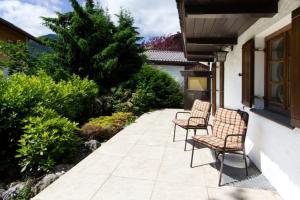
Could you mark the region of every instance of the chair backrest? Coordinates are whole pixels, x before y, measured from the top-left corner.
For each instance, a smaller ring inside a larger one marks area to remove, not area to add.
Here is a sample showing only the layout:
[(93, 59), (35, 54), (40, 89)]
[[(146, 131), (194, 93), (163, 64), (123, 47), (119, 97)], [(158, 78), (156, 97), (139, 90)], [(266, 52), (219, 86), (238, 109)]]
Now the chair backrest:
[(191, 112), (191, 117), (200, 117), (205, 118), (203, 119), (191, 119), (192, 122), (199, 124), (205, 124), (205, 120), (204, 119), (206, 119), (206, 123), (208, 123), (210, 112), (211, 106), (210, 102), (203, 101), (196, 99), (193, 104), (193, 106)]
[(232, 134), (240, 134), (244, 136), (242, 137), (229, 137), (227, 141), (241, 143), (242, 145), (245, 141), (246, 134), (247, 132), (247, 128), (249, 116), (247, 112), (242, 111), (238, 110), (232, 110), (223, 108), (219, 108), (216, 113), (215, 115), (213, 127), (213, 135), (224, 140), (227, 135)]

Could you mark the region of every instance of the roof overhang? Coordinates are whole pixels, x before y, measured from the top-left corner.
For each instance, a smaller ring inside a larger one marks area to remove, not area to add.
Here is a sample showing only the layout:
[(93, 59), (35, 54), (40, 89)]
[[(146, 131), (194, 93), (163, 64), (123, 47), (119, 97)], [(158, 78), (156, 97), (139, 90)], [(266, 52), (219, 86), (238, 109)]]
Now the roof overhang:
[(149, 62), (148, 60), (149, 64), (158, 65), (163, 65), (178, 66), (192, 66), (197, 65), (197, 62), (190, 61), (182, 62), (174, 61), (170, 61), (154, 60), (149, 60)]
[(27, 38), (36, 42), (40, 44), (42, 44), (42, 43), (39, 39), (32, 35), (22, 29), (7, 21), (2, 18), (0, 18), (0, 23), (5, 25), (7, 27), (17, 32), (22, 34), (23, 35)]
[(183, 40), (185, 57), (189, 60), (212, 62), (214, 59), (214, 52), (218, 51), (223, 48), (233, 46), (237, 44), (238, 37), (257, 21), (259, 18), (266, 17), (273, 17), (278, 11), (278, 0), (176, 0), (179, 13), (180, 23)]

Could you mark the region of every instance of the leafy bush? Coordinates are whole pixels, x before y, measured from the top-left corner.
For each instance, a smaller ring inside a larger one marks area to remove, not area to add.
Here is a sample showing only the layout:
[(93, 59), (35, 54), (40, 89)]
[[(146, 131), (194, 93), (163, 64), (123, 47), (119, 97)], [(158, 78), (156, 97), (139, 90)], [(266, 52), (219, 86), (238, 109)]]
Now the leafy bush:
[[(67, 81), (63, 81), (56, 83), (47, 75), (42, 72), (38, 75), (29, 76), (22, 73), (16, 73), (9, 77), (0, 76), (0, 154), (4, 161), (14, 157), (18, 141), (23, 132), (22, 128), (24, 125), (23, 120), (31, 115), (34, 107), (41, 106), (55, 110), (60, 115), (76, 122), (84, 122), (91, 117), (92, 104), (98, 93), (97, 85), (92, 81), (86, 79), (82, 80), (78, 76), (73, 76)], [(0, 171), (5, 171), (5, 169), (0, 169)]]
[(33, 75), (38, 74), (40, 70), (42, 70), (55, 81), (57, 82), (61, 80), (67, 80), (71, 77), (71, 73), (63, 66), (59, 64), (58, 59), (58, 55), (55, 53), (47, 52), (49, 53), (43, 53), (36, 56), (34, 61), (34, 65), (32, 65), (29, 69), (27, 73), (29, 75)]
[(42, 70), (56, 81), (63, 80), (67, 80), (70, 76), (70, 72), (66, 68), (59, 64), (58, 54), (52, 52), (42, 53), (34, 55), (30, 52), (29, 48), (30, 48), (29, 44), (21, 41), (16, 42), (16, 43), (4, 41), (0, 41), (0, 51), (6, 58), (0, 60), (0, 66), (7, 68), (10, 75), (14, 73), (21, 72), (26, 73), (24, 74), (31, 75), (38, 74), (39, 71)]
[(80, 132), (82, 137), (86, 139), (95, 139), (99, 140), (108, 139), (114, 135), (118, 132), (127, 124), (133, 122), (135, 118), (132, 113), (119, 112), (117, 113), (113, 113), (112, 116), (103, 116), (98, 118), (94, 118), (92, 119), (81, 128)]
[(22, 171), (26, 171), (31, 173), (40, 172), (47, 172), (53, 169), (54, 165), (59, 161), (61, 161), (70, 158), (75, 155), (76, 151), (76, 147), (79, 145), (80, 139), (75, 133), (77, 129), (77, 124), (68, 120), (67, 118), (61, 116), (56, 112), (52, 109), (47, 109), (43, 107), (39, 107), (34, 110), (34, 116), (30, 117), (24, 121), (25, 125), (24, 129), (24, 133), (19, 141), (19, 148), (16, 157), (20, 159), (20, 163), (22, 167)]
[(29, 67), (33, 65), (33, 61), (31, 58), (30, 53), (27, 47), (27, 44), (23, 42), (19, 41), (15, 43), (11, 42), (8, 42), (0, 40), (0, 51), (5, 57), (5, 59), (0, 59), (0, 67), (3, 66), (8, 68), (9, 70), (9, 74), (11, 74), (15, 72), (27, 72), (29, 68)]
[(149, 111), (152, 109), (181, 107), (183, 97), (180, 88), (179, 84), (170, 76), (166, 73), (147, 65), (145, 65), (132, 79), (116, 88), (112, 88), (112, 95), (107, 100), (112, 102), (112, 106), (114, 111), (132, 112), (136, 114), (141, 114)]

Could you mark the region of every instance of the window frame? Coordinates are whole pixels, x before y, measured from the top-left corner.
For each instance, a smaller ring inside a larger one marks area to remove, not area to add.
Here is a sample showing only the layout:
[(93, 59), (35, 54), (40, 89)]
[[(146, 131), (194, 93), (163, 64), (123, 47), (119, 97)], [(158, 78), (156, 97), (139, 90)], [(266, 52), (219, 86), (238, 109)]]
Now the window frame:
[[(288, 116), (290, 116), (290, 101), (291, 97), (290, 88), (290, 84), (291, 56), (291, 24), (290, 24), (273, 33), (265, 38), (265, 79), (264, 83), (265, 99), (265, 107), (267, 110)], [(282, 60), (270, 61), (272, 56), (271, 52), (272, 48), (270, 48), (272, 43), (271, 42), (280, 38), (283, 37), (284, 41), (284, 56)], [(283, 72), (283, 77), (282, 81), (278, 81), (278, 82), (270, 80), (270, 75), (272, 78), (272, 73), (270, 69), (270, 64), (273, 62), (283, 62), (284, 67)], [(273, 84), (282, 84), (284, 88), (283, 87), (283, 92), (284, 96), (282, 105), (278, 103), (270, 101), (271, 92), (271, 88)]]

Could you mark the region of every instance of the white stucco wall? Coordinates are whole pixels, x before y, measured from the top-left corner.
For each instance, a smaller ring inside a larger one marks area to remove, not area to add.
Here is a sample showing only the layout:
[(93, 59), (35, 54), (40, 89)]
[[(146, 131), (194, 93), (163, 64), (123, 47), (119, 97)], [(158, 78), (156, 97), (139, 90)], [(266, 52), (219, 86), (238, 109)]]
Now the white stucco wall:
[(183, 71), (185, 67), (183, 66), (179, 66), (163, 65), (151, 65), (155, 68), (165, 72), (172, 76), (180, 85), (181, 87), (181, 89), (183, 89), (184, 83), (184, 78), (181, 74), (180, 71)]
[[(272, 121), (251, 112), (249, 108), (245, 108), (250, 115), (249, 127), (246, 142), (246, 149), (251, 159), (267, 178), (270, 182), (277, 190), (283, 199), (290, 200), (300, 199), (300, 161), (299, 157), (300, 149), (300, 130), (296, 129), (292, 130)], [(242, 92), (242, 84), (241, 79), (238, 75), (242, 70), (242, 45), (250, 39), (255, 37), (255, 47), (258, 49), (264, 49), (264, 38), (274, 32), (291, 23), (291, 11), (300, 6), (300, 0), (280, 0), (279, 5), (279, 13), (272, 18), (264, 18), (259, 20), (242, 35), (238, 38), (238, 45), (234, 46), (234, 50), (229, 52), (225, 65), (225, 95), (224, 99), (225, 107), (237, 109), (244, 109), (241, 102)], [(264, 96), (264, 51), (255, 51), (255, 96)]]

